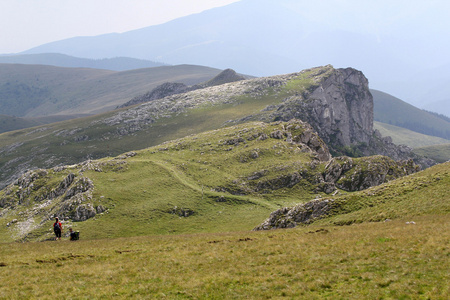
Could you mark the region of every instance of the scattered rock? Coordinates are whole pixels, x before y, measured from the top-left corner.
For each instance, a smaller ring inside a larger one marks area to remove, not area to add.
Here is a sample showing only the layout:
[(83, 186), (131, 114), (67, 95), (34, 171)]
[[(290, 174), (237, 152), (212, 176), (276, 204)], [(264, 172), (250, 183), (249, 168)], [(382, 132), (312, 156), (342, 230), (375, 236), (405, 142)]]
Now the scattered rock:
[(83, 204), (79, 206), (75, 209), (75, 212), (72, 218), (73, 221), (84, 221), (91, 218), (96, 216), (96, 211), (90, 203), (86, 203), (88, 204)]
[(180, 217), (188, 217), (194, 214), (194, 211), (190, 209), (186, 209), (180, 208), (176, 206), (171, 210), (171, 213), (179, 216)]
[(260, 225), (252, 230), (266, 230), (284, 228), (291, 228), (296, 227), (298, 223), (306, 224), (310, 223), (327, 215), (333, 207), (334, 201), (333, 199), (326, 199), (320, 200), (316, 199), (303, 204), (298, 205), (291, 208), (282, 208), (278, 210), (271, 213), (270, 217), (266, 220)]

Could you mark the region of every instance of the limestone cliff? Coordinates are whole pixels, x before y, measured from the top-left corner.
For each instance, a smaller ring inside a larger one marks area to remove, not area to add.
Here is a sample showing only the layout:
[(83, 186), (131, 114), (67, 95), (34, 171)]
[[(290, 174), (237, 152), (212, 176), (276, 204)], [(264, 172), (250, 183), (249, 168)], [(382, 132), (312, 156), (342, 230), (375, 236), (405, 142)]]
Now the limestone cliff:
[(310, 74), (302, 80), (309, 79), (309, 86), (301, 92), (285, 100), (271, 116), (276, 119), (287, 120), (294, 118), (300, 119), (311, 124), (325, 142), (333, 148), (349, 146), (361, 143), (369, 143), (373, 132), (373, 99), (368, 86), (368, 81), (362, 72), (351, 68), (343, 69), (335, 69), (331, 66), (307, 70)]

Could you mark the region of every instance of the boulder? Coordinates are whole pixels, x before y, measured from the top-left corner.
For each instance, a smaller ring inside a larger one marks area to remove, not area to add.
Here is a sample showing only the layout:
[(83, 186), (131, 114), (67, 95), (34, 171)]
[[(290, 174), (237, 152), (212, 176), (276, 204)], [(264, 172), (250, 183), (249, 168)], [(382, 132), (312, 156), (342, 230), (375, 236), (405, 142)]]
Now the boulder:
[(334, 200), (332, 199), (316, 199), (306, 203), (297, 205), (293, 207), (289, 208), (282, 208), (271, 213), (270, 217), (266, 220), (260, 225), (253, 229), (256, 231), (261, 230), (265, 230), (285, 228), (291, 228), (296, 227), (298, 223), (306, 224), (310, 223), (327, 215), (329, 211), (333, 208)]

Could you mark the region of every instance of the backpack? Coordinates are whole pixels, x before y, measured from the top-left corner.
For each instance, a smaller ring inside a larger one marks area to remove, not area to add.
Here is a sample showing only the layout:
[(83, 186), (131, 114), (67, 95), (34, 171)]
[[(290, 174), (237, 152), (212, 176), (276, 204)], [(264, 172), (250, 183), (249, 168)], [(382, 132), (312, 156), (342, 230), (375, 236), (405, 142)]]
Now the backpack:
[(79, 232), (77, 231), (75, 232), (71, 232), (70, 235), (70, 240), (74, 241), (75, 240), (79, 240)]
[(56, 232), (57, 231), (61, 231), (60, 223), (58, 222), (56, 222), (54, 226), (54, 231)]

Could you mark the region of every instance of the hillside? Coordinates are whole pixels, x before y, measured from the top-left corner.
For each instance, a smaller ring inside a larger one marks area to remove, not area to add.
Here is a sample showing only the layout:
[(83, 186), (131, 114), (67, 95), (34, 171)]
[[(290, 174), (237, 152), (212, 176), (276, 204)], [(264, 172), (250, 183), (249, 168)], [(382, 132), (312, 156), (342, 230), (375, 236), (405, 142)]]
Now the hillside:
[[(1, 221), (0, 234), (1, 241), (16, 240), (41, 240), (51, 238), (52, 234), (48, 229), (54, 216), (58, 216), (65, 221), (65, 226), (72, 226), (84, 232), (85, 239), (160, 234), (237, 231), (252, 229), (272, 211), (279, 207), (303, 202), (322, 195), (352, 192), (366, 189), (415, 172), (419, 169), (410, 161), (396, 162), (387, 157), (377, 156), (360, 158), (338, 157), (330, 161), (331, 156), (326, 145), (308, 123), (293, 120), (288, 122), (260, 123), (246, 123), (183, 138), (140, 151), (128, 152), (117, 157), (86, 161), (81, 164), (29, 171), (15, 182), (0, 192)], [(92, 226), (102, 228), (101, 232), (96, 231)]]
[(448, 215), (450, 211), (450, 196), (447, 191), (450, 184), (450, 161), (432, 167), (412, 175), (403, 177), (384, 184), (355, 193), (350, 193), (332, 197), (329, 196), (291, 207), (285, 207), (273, 212), (268, 219), (254, 229), (259, 230), (264, 230), (282, 228), (291, 228), (311, 223), (322, 224), (345, 225), (370, 221), (375, 222), (425, 215)]
[(53, 115), (92, 114), (111, 110), (131, 99), (132, 97), (146, 93), (164, 82), (173, 81), (191, 85), (207, 81), (219, 74), (220, 70), (206, 67), (187, 65), (156, 67), (119, 72), (115, 71), (81, 68), (67, 68), (38, 65), (6, 64), (0, 64), (0, 114), (22, 117), (32, 117)]
[[(142, 149), (185, 136), (252, 120), (270, 122), (276, 120), (304, 119), (316, 129), (327, 144), (334, 147), (334, 153), (339, 153), (340, 149), (352, 151), (353, 143), (357, 146), (372, 139), (372, 99), (367, 86), (367, 80), (362, 73), (352, 69), (335, 69), (329, 66), (307, 70), (297, 73), (240, 81), (179, 94), (99, 115), (0, 134), (0, 171), (0, 186), (11, 182), (28, 169), (44, 168), (81, 162), (88, 158), (95, 159), (108, 156), (114, 156), (128, 151)], [(378, 141), (375, 146), (380, 148)]]
[(440, 163), (445, 162), (450, 160), (450, 143), (446, 143), (448, 144), (441, 144), (437, 145), (420, 147), (415, 149), (413, 151), (419, 155), (429, 157), (435, 160)]
[[(214, 298), (257, 299), (278, 297), (307, 298), (381, 298), (385, 297), (406, 298), (413, 296), (445, 299), (448, 293), (448, 260), (450, 199), (448, 193), (450, 182), (449, 163), (434, 166), (426, 170), (361, 191), (353, 192), (339, 190), (331, 196), (311, 189), (314, 185), (306, 175), (322, 176), (327, 167), (306, 144), (288, 141), (290, 131), (294, 140), (310, 129), (301, 122), (289, 124), (278, 122), (271, 124), (251, 123), (189, 137), (144, 150), (78, 165), (31, 172), (10, 189), (0, 190), (0, 285), (4, 298), (122, 297)], [(332, 199), (338, 204), (328, 216), (308, 225), (286, 230), (249, 231), (280, 205), (293, 205), (313, 198)], [(51, 238), (52, 216), (74, 210), (64, 222), (65, 230), (70, 226), (80, 232), (81, 241), (69, 242), (66, 237), (57, 242), (7, 243), (28, 233), (26, 240)], [(271, 187), (271, 191), (259, 191), (238, 195), (211, 189), (220, 182), (238, 187)], [(379, 160), (378, 168), (390, 160), (377, 158), (361, 158), (355, 169), (374, 159)], [(53, 280), (56, 276), (63, 282), (74, 282), (66, 288), (55, 289)], [(71, 217), (92, 216), (85, 221), (72, 222)], [(302, 177), (286, 176), (291, 170), (298, 170)], [(92, 182), (92, 193), (82, 190)], [(96, 206), (95, 216), (89, 208), (91, 202)], [(297, 179), (301, 181), (293, 186), (288, 184)], [(13, 205), (4, 195), (15, 200)], [(264, 172), (252, 172), (260, 167)]]
[(414, 149), (427, 146), (439, 145), (449, 143), (449, 140), (434, 136), (422, 134), (405, 128), (392, 125), (380, 122), (374, 121), (374, 128), (380, 131), (383, 136), (390, 136), (395, 144), (401, 144), (406, 145)]
[(0, 64), (6, 63), (11, 64), (45, 65), (60, 67), (75, 68), (84, 68), (103, 69), (117, 71), (122, 71), (163, 66), (164, 64), (151, 61), (132, 58), (122, 57), (95, 59), (82, 58), (70, 56), (58, 53), (42, 53), (38, 54), (32, 54), (0, 55)]
[(371, 92), (374, 99), (374, 120), (384, 123), (401, 127), (420, 133), (428, 135), (440, 137), (446, 139), (450, 139), (450, 122), (436, 116), (423, 110), (417, 108), (401, 100), (386, 93), (372, 89)]
[(62, 115), (54, 115), (46, 117), (26, 118), (22, 118), (13, 116), (5, 115), (0, 115), (0, 133), (21, 129), (28, 128), (51, 123), (58, 122), (75, 118), (83, 116), (81, 115), (72, 115), (68, 116)]
[[(356, 156), (380, 154), (389, 156), (395, 160), (402, 160), (414, 157), (409, 148), (398, 148), (389, 140), (374, 135), (372, 119), (372, 98), (369, 92), (367, 80), (361, 72), (353, 69), (334, 69), (331, 65), (301, 71), (297, 73), (245, 80), (197, 90), (164, 98), (99, 115), (1, 134), (0, 139), (0, 186), (11, 183), (27, 170), (38, 168), (50, 168), (56, 165), (74, 164), (85, 160), (117, 155), (129, 151), (142, 149), (185, 136), (236, 124), (252, 121), (288, 121), (292, 119), (300, 119), (309, 123), (319, 134), (334, 155), (345, 155)], [(415, 161), (427, 167), (431, 163), (419, 161)]]

